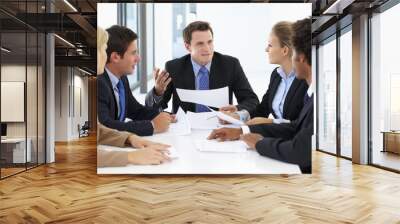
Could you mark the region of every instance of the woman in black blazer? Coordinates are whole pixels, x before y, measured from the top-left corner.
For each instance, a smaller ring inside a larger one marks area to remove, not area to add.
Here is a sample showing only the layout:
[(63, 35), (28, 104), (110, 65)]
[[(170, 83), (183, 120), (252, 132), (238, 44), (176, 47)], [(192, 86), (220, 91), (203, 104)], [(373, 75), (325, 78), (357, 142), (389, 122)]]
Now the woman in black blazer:
[[(296, 79), (294, 68), (292, 64), (292, 46), (291, 41), (292, 32), (291, 23), (282, 21), (274, 25), (270, 34), (266, 49), (270, 63), (281, 65), (274, 69), (271, 75), (268, 88), (260, 104), (252, 111), (244, 111), (246, 110), (236, 111), (231, 107), (234, 111), (226, 112), (231, 116), (246, 122), (247, 125), (250, 125), (266, 123), (289, 123), (297, 118), (303, 106), (303, 99), (308, 88), (307, 83), (303, 80)], [(230, 110), (229, 106), (225, 108), (221, 108), (222, 111)], [(272, 119), (268, 118), (271, 113), (274, 118)]]

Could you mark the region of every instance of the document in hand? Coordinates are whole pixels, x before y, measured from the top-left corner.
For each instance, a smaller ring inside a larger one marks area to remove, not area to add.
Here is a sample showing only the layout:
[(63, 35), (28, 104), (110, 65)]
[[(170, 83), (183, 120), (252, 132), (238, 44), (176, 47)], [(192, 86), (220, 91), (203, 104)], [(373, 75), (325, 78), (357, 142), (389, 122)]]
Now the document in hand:
[(240, 120), (234, 118), (228, 115), (227, 115), (220, 111), (216, 111), (209, 107), (207, 108), (214, 112), (215, 112), (217, 117), (222, 120), (225, 121), (226, 121), (233, 125), (239, 126), (244, 125), (244, 124), (245, 123)]
[(235, 153), (242, 152), (246, 152), (247, 148), (247, 147), (246, 143), (240, 140), (234, 141), (230, 141), (220, 142), (216, 140), (198, 140), (196, 141), (195, 142), (195, 146), (199, 151), (208, 152), (231, 152)]
[(180, 89), (178, 88), (176, 89), (179, 97), (181, 101), (200, 104), (218, 108), (225, 106), (229, 104), (229, 92), (228, 87), (223, 87), (223, 88), (208, 90), (196, 90)]

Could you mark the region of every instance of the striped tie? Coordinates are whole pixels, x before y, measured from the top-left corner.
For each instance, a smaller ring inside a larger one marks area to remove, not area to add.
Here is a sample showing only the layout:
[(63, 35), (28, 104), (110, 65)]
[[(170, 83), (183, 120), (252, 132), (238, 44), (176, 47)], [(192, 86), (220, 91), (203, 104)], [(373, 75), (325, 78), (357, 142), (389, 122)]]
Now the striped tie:
[[(199, 71), (197, 76), (198, 90), (209, 90), (209, 73), (206, 67), (204, 66), (202, 66)], [(205, 106), (200, 104), (196, 104), (196, 112), (207, 112), (210, 110)]]

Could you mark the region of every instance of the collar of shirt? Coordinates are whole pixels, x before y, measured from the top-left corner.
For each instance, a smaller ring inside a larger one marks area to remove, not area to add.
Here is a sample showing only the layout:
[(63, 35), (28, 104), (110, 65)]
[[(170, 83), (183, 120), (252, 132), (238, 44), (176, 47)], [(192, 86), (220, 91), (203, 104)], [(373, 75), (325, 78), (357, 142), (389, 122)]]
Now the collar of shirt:
[(278, 67), (277, 71), (280, 76), (283, 80), (292, 79), (296, 78), (295, 77), (295, 73), (293, 68), (290, 73), (287, 76), (285, 73), (283, 69), (281, 68), (283, 67)]
[(307, 91), (307, 95), (310, 97), (311, 97), (314, 91), (313, 87), (313, 83), (311, 83)]
[[(192, 66), (193, 64), (193, 69), (195, 76), (197, 76), (199, 72), (200, 68), (201, 70), (202, 65), (200, 65), (197, 63), (191, 58)], [(211, 62), (210, 62), (204, 66), (207, 68), (208, 72), (210, 72)]]
[(106, 66), (105, 69), (110, 78), (110, 80), (112, 84), (113, 89), (117, 88), (117, 85), (119, 81), (119, 78), (112, 73)]

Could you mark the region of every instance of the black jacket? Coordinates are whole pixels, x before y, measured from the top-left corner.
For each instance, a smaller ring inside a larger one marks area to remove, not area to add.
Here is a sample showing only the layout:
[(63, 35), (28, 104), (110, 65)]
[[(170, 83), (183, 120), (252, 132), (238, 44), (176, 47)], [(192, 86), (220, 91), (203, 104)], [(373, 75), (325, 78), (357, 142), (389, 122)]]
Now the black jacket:
[(265, 124), (249, 126), (251, 133), (259, 133), (265, 137), (256, 144), (256, 149), (260, 155), (266, 156), (271, 158), (290, 163), (298, 164), (303, 173), (311, 173), (311, 149), (313, 130), (313, 95), (310, 100), (304, 106), (297, 119), (288, 124)]
[[(218, 53), (219, 52), (214, 52), (210, 70), (209, 81), (209, 89), (215, 89), (229, 86), (229, 103), (232, 104), (233, 93), (238, 101), (238, 110), (245, 109), (249, 111), (254, 110), (259, 101), (256, 94), (253, 91), (245, 75), (239, 62), (236, 58)], [(176, 88), (195, 90), (195, 76), (190, 54), (188, 54), (180, 58), (169, 61), (165, 64), (166, 71), (168, 71), (172, 80), (164, 94), (160, 104), (153, 104), (158, 110), (167, 108), (169, 101), (173, 95), (173, 108), (172, 112), (176, 113), (180, 105), (184, 111), (190, 111), (195, 112), (195, 104), (180, 101), (176, 91)], [(154, 95), (154, 87), (152, 91)]]
[[(283, 108), (283, 118), (292, 121), (296, 120), (300, 113), (303, 107), (303, 99), (306, 92), (308, 88), (308, 85), (305, 80), (300, 80), (295, 78), (292, 83), (290, 87), (286, 96)], [(282, 79), (278, 73), (276, 68), (271, 74), (271, 76), (268, 88), (262, 99), (261, 103), (252, 111), (249, 111), (251, 118), (258, 117), (268, 117), (269, 114), (272, 113), (274, 117), (277, 117), (272, 107), (273, 100), (280, 84)]]
[(115, 96), (109, 76), (105, 70), (103, 75), (97, 76), (97, 105), (99, 122), (108, 127), (114, 129), (121, 131), (127, 131), (142, 136), (148, 136), (153, 134), (153, 128), (151, 120), (159, 114), (159, 112), (152, 108), (146, 107), (137, 102), (132, 93), (129, 87), (129, 83), (127, 77), (123, 76), (122, 78), (125, 89), (126, 110), (125, 112), (126, 118), (130, 118), (132, 121), (124, 123), (118, 120), (118, 107), (116, 101)]

